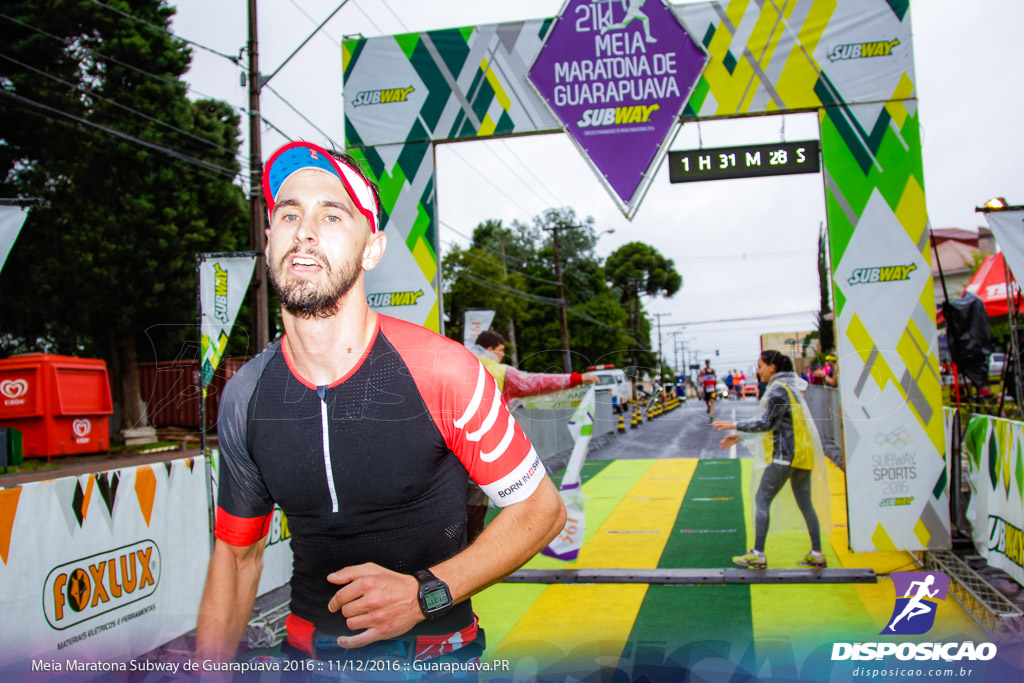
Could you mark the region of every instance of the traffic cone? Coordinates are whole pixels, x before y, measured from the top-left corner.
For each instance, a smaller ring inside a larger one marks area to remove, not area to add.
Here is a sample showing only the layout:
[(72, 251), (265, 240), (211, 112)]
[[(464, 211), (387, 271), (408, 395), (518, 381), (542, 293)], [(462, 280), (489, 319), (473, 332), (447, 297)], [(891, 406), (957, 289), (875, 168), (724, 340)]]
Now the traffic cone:
[(625, 427), (623, 415), (620, 412), (618, 419), (618, 430), (617, 430), (619, 434), (625, 433)]

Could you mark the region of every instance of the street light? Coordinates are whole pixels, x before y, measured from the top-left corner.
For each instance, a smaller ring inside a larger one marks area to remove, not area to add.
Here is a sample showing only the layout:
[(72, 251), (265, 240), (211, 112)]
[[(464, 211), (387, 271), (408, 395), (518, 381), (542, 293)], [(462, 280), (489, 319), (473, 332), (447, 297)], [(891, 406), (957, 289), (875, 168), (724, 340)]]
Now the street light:
[(1024, 209), (1024, 205), (1008, 205), (1004, 197), (995, 197), (988, 200), (985, 204), (980, 207), (976, 207), (975, 211), (981, 213), (989, 213), (993, 212), (1019, 210)]

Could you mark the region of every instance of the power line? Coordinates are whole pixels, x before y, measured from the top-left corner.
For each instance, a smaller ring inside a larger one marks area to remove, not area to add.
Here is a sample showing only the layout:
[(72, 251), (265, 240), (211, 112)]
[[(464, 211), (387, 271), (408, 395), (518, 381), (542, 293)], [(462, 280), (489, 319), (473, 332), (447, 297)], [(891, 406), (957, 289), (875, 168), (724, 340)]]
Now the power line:
[(74, 88), (90, 96), (141, 117), (203, 143), (215, 149), (223, 151), (239, 158), (245, 158), (241, 153), (219, 145), (214, 142), (201, 137), (180, 128), (98, 94), (93, 90), (82, 85), (71, 82), (36, 68), (0, 52), (0, 57), (46, 77)]
[(197, 166), (203, 169), (220, 174), (232, 179), (236, 176), (237, 172), (182, 153), (176, 150), (143, 140), (134, 136), (87, 120), (19, 95), (0, 89), (0, 95), (7, 97), (23, 104), (43, 110), (76, 121), (80, 123), (103, 131), (111, 135), (130, 141), (147, 148), (164, 153)]
[(354, 4), (355, 7), (369, 22), (380, 34), (384, 34), (389, 33), (385, 31), (377, 24), (373, 20), (359, 4)]
[(93, 3), (132, 20), (164, 33), (174, 38), (226, 59), (241, 67), (241, 52), (236, 56), (229, 55), (175, 34), (165, 28), (147, 21), (97, 0), (89, 0)]
[(664, 324), (663, 327), (671, 327), (710, 324), (716, 324), (724, 322), (738, 322), (762, 320), (773, 319), (783, 317), (792, 317), (816, 313), (816, 309), (815, 310), (799, 311), (787, 313), (770, 314), (738, 318), (712, 320), (694, 321)]
[[(289, 0), (294, 7), (313, 24), (317, 24), (317, 21), (300, 5), (294, 0)], [(341, 44), (338, 40), (331, 35), (325, 30), (321, 32), (340, 48)]]
[(516, 158), (519, 162), (530, 175), (550, 196), (554, 200), (556, 205), (561, 206), (567, 205), (550, 190), (548, 183), (543, 182), (522, 159), (508, 143), (505, 139), (500, 139), (501, 143), (512, 156)]
[[(458, 235), (468, 240), (472, 243), (475, 239), (462, 233), (445, 221), (439, 220), (440, 224), (446, 227)], [(506, 258), (515, 261), (524, 265), (532, 265), (528, 259), (524, 259), (510, 255), (506, 255)], [(480, 247), (499, 256), (500, 252), (488, 247), (485, 244)], [(558, 284), (552, 281), (546, 281), (552, 284)]]
[(409, 32), (408, 28), (400, 18), (393, 10), (388, 3), (387, 0), (381, 0), (385, 7), (392, 15), (398, 22), (405, 32)]
[[(536, 276), (531, 275), (523, 271), (515, 269), (508, 269), (506, 265), (506, 269), (513, 273), (519, 274), (526, 278), (547, 284), (557, 285), (557, 282), (549, 280)], [(486, 262), (492, 263), (483, 257), (473, 253), (471, 249), (464, 249), (460, 252), (475, 259)], [(459, 245), (447, 240), (443, 240), (444, 243), (452, 247), (458, 247)], [(492, 249), (487, 251), (491, 251), (497, 255)]]
[(337, 149), (342, 149), (333, 138), (315, 124), (300, 111), (296, 107), (292, 105), (290, 101), (275, 90), (269, 84), (265, 84), (264, 87), (268, 90), (284, 103), (289, 108), (317, 131)]
[(268, 76), (260, 76), (260, 83), (258, 84), (261, 88), (280, 72), (284, 67), (323, 27), (327, 23), (337, 14), (349, 0), (343, 0), (331, 14), (318, 25), (310, 35), (306, 37), (298, 47)]
[(485, 174), (480, 172), (475, 165), (470, 162), (455, 150), (454, 146), (451, 146), (451, 153), (472, 169), (477, 172), (478, 176), (493, 187), (503, 196), (523, 211), (523, 213), (529, 216), (533, 213), (527, 209), (521, 204), (506, 193)]
[[(70, 47), (83, 50), (95, 56), (126, 68), (174, 85), (184, 86), (185, 90), (207, 99), (216, 100), (219, 99), (199, 91), (183, 81), (150, 72), (97, 51), (51, 33), (0, 12), (0, 17), (58, 41)], [(260, 114), (260, 118), (270, 127), (287, 139), (293, 139)], [(248, 109), (227, 103), (232, 108), (247, 115), (250, 113)]]

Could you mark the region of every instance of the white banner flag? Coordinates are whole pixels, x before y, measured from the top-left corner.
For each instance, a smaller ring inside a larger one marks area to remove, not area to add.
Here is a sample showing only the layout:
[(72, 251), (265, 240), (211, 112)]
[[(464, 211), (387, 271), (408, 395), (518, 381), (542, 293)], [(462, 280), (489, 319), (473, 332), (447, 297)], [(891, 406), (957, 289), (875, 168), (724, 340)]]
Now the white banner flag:
[(463, 331), (464, 345), (468, 347), (475, 342), (480, 333), (489, 329), (492, 322), (495, 316), (495, 311), (487, 309), (471, 309), (464, 312), (464, 320)]
[(232, 326), (249, 284), (256, 260), (256, 255), (229, 255), (223, 256), (203, 255), (200, 260), (199, 270), (200, 288), (202, 356), (201, 361), (203, 391), (210, 382), (224, 352)]
[(15, 206), (0, 206), (0, 270), (1, 270), (28, 215), (28, 208)]
[(1007, 263), (1016, 277), (1022, 277), (1024, 273), (1024, 210), (1010, 210), (985, 213), (985, 215), (997, 243), (1003, 252)]
[(567, 510), (567, 521), (562, 531), (541, 553), (561, 560), (576, 560), (582, 545), (586, 527), (584, 504), (581, 486), (581, 470), (586, 458), (593, 431), (596, 389), (592, 386), (587, 392), (569, 422), (568, 427), (574, 439), (575, 443), (559, 488), (559, 492)]

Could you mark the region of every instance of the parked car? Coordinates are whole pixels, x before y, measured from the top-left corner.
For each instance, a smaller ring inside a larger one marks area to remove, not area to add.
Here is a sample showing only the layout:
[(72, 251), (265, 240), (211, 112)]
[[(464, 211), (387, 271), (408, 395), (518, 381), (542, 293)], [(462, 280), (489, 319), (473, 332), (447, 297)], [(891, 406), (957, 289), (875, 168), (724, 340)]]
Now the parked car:
[(748, 383), (743, 385), (743, 396), (750, 396), (757, 397), (758, 392), (756, 383)]
[(631, 387), (623, 371), (611, 365), (603, 366), (592, 366), (585, 371), (597, 375), (600, 381), (598, 388), (609, 391), (612, 397), (613, 411), (628, 410), (631, 398)]
[(729, 394), (729, 390), (725, 384), (722, 380), (718, 380), (716, 384), (716, 390), (715, 394), (717, 399), (726, 399)]
[(988, 373), (989, 377), (1000, 377), (1002, 374), (1005, 361), (1005, 354), (1001, 353), (992, 353), (989, 358), (988, 367)]

